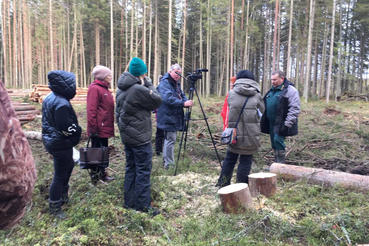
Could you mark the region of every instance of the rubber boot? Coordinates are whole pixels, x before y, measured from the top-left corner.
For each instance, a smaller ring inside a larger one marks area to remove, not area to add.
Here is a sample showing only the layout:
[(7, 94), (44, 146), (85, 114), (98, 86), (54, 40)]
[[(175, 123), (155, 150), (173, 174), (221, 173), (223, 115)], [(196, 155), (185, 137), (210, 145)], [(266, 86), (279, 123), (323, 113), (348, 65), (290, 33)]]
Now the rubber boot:
[(65, 219), (66, 218), (66, 214), (61, 210), (62, 203), (63, 203), (62, 199), (61, 199), (57, 201), (53, 201), (49, 200), (49, 213), (53, 215), (57, 218), (61, 219)]
[(63, 204), (67, 204), (70, 200), (68, 196), (69, 185), (65, 186), (62, 186), (61, 194), (62, 204), (63, 206)]
[(280, 163), (285, 163), (285, 157), (286, 151), (284, 150), (275, 150), (275, 162)]

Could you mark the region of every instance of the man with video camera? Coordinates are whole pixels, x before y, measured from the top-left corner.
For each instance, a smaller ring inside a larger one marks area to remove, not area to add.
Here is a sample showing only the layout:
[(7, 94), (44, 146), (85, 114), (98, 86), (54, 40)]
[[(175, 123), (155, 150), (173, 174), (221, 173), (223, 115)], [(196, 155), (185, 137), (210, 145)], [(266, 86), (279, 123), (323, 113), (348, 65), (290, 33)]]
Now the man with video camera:
[(164, 168), (167, 169), (171, 166), (174, 166), (174, 146), (176, 139), (177, 135), (177, 131), (182, 130), (184, 123), (184, 114), (183, 107), (193, 107), (193, 100), (188, 100), (185, 94), (181, 89), (179, 80), (182, 72), (180, 65), (176, 63), (170, 67), (170, 71), (168, 73), (164, 74), (157, 89), (160, 94), (162, 99), (162, 103), (157, 112), (157, 128), (164, 130), (164, 134), (163, 161)]

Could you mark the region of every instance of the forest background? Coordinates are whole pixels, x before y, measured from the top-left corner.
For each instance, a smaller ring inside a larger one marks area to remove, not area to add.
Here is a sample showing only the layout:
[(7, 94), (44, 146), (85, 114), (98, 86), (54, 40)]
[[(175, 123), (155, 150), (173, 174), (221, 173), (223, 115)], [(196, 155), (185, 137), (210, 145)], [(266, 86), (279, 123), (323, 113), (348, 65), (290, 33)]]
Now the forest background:
[(254, 1), (236, 0), (203, 0), (199, 1), (189, 0), (95, 0), (1, 0), (0, 76), (8, 88), (29, 88), (33, 84), (46, 84), (48, 71), (59, 69), (71, 71), (76, 74), (78, 86), (86, 87), (92, 82), (91, 71), (95, 65), (100, 64), (110, 67), (114, 75), (113, 90), (121, 73), (125, 71), (130, 60), (134, 55), (141, 58), (148, 64), (148, 74), (157, 86), (157, 76), (168, 71), (170, 65), (177, 62), (184, 68), (183, 75), (203, 67), (209, 69), (198, 88), (200, 95), (225, 95), (229, 89), (229, 78), (242, 69), (250, 69), (254, 74), (257, 81), (261, 82), (263, 94), (270, 88), (270, 73), (274, 70), (280, 69), (286, 72), (287, 78), (294, 82), (305, 99), (314, 98), (338, 99), (344, 92), (349, 91), (360, 94), (368, 92), (368, 80), (364, 78), (368, 73), (369, 51), (369, 17), (369, 2), (365, 0), (261, 0)]

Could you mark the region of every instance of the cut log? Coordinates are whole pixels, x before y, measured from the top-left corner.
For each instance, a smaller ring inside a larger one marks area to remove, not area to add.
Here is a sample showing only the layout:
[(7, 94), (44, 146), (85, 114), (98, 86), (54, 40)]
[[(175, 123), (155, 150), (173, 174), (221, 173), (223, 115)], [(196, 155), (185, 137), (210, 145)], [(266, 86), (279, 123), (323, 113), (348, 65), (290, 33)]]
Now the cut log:
[(24, 131), (24, 133), (27, 139), (36, 140), (42, 140), (42, 134), (41, 132), (33, 131)]
[(281, 178), (287, 180), (293, 180), (306, 179), (308, 183), (313, 184), (323, 185), (330, 186), (337, 186), (352, 190), (356, 190), (369, 191), (369, 176), (366, 176), (335, 171), (313, 168), (275, 163), (273, 163), (270, 168), (270, 172), (277, 174)]
[(36, 182), (36, 170), (31, 150), (11, 103), (10, 99), (3, 84), (0, 79), (0, 155), (0, 168), (1, 172), (0, 177), (0, 230), (8, 229), (14, 225), (23, 217), (27, 203), (31, 201), (35, 182)]
[(32, 105), (22, 106), (14, 105), (14, 110), (17, 111), (23, 111), (32, 110), (36, 110), (36, 107)]
[(36, 115), (40, 114), (40, 110), (36, 110), (38, 109), (34, 110), (30, 110), (22, 111), (18, 111), (14, 112), (17, 113), (15, 114), (19, 116), (22, 115)]
[(249, 182), (250, 192), (252, 197), (255, 197), (261, 194), (267, 197), (270, 197), (276, 194), (277, 190), (277, 175), (273, 173), (255, 173), (249, 175)]
[(234, 214), (239, 213), (243, 213), (248, 210), (252, 210), (253, 208), (253, 202), (249, 189), (248, 185), (245, 183), (237, 183), (235, 184), (229, 185), (218, 190), (218, 192), (224, 212), (226, 213), (230, 213)]
[(22, 115), (18, 116), (19, 121), (33, 121), (35, 119), (36, 115)]

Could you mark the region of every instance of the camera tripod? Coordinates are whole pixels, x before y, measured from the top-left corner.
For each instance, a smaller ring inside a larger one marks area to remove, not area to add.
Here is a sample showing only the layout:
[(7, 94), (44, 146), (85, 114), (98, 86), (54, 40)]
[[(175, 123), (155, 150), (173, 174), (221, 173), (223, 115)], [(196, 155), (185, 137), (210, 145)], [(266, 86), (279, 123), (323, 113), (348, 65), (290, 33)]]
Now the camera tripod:
[[(221, 167), (221, 162), (216, 146), (216, 144), (213, 137), (204, 111), (196, 88), (196, 82), (198, 79), (202, 79), (202, 72), (206, 72), (209, 70), (205, 69), (197, 69), (195, 73), (188, 73), (191, 84), (191, 86), (189, 90), (189, 93), (188, 100), (193, 100), (193, 98), (194, 94), (195, 94), (197, 98), (203, 115), (203, 119), (197, 119), (200, 120), (205, 120), (210, 137), (216, 154), (219, 161)], [(192, 107), (188, 107), (187, 106), (186, 111), (184, 118), (184, 123), (182, 131), (181, 140), (179, 146), (179, 150), (177, 160), (175, 167), (174, 177), (175, 175), (176, 177), (178, 164), (180, 157), (182, 146), (183, 143), (183, 149), (185, 152), (188, 132), (190, 120), (194, 120), (195, 119), (191, 119), (191, 115)], [(187, 78), (183, 77), (180, 73), (176, 73), (183, 78), (187, 81)]]

